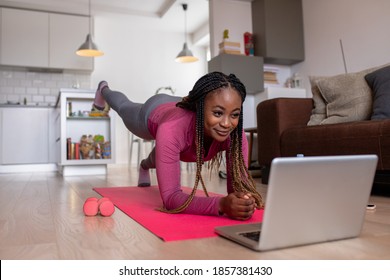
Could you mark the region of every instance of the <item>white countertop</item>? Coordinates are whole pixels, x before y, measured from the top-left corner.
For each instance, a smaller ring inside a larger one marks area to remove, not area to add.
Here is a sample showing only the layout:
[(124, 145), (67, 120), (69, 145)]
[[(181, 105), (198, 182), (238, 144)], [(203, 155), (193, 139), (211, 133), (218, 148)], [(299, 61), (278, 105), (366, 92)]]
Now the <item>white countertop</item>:
[(33, 105), (25, 104), (27, 105), (21, 104), (10, 104), (4, 103), (6, 104), (0, 104), (0, 108), (54, 108), (54, 104), (44, 105)]

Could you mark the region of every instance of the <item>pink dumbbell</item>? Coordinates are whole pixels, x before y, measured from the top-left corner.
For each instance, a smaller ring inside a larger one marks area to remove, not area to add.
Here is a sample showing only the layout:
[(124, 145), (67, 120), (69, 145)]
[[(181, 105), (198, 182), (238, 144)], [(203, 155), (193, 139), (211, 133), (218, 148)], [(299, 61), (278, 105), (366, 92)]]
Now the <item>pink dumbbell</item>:
[(109, 198), (104, 197), (98, 200), (99, 208), (100, 215), (107, 217), (112, 215), (114, 213), (115, 209), (114, 205), (110, 200)]
[(110, 200), (109, 198), (104, 197), (99, 199), (94, 197), (89, 197), (85, 202), (83, 206), (83, 210), (85, 215), (88, 216), (95, 216), (99, 213), (103, 216), (107, 217), (112, 215), (114, 213), (115, 209), (114, 205)]

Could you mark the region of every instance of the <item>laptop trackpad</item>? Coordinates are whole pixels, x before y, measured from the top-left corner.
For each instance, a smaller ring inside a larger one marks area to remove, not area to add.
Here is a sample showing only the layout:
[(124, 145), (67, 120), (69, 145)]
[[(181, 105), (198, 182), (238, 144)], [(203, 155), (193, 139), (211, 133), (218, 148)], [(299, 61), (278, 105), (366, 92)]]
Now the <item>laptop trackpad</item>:
[(260, 235), (261, 231), (259, 229), (258, 231), (248, 232), (240, 233), (238, 234), (244, 237), (248, 238), (255, 241), (259, 241), (260, 237)]
[(244, 237), (255, 241), (258, 242), (260, 238), (261, 228), (262, 223), (257, 223), (255, 227), (252, 227), (252, 228), (245, 231), (238, 232), (238, 236), (239, 235)]

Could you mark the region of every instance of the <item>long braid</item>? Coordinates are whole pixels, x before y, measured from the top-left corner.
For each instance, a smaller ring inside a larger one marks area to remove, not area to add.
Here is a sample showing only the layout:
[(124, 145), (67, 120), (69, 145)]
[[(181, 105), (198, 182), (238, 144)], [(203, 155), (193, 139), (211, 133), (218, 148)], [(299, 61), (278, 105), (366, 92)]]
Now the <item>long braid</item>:
[[(231, 147), (230, 160), (232, 164), (231, 168), (233, 184), (233, 190), (241, 192), (250, 192), (253, 196), (256, 202), (259, 207), (264, 207), (263, 199), (260, 193), (256, 190), (256, 186), (254, 181), (244, 161), (242, 146), (243, 124), (243, 107), (241, 106), (240, 116), (238, 125), (232, 133), (231, 140)], [(239, 79), (235, 75), (231, 74), (229, 76), (229, 80), (234, 88), (239, 92), (242, 97), (244, 102), (246, 94), (246, 90), (245, 87)]]
[(261, 195), (256, 191), (255, 183), (246, 166), (245, 163), (242, 150), (242, 112), (241, 114), (239, 123), (236, 129), (232, 132), (231, 143), (230, 155), (231, 169), (231, 177), (233, 181), (233, 190), (240, 192), (250, 192), (255, 199), (256, 203), (259, 207), (263, 207), (263, 200)]
[[(197, 127), (196, 132), (198, 141), (197, 148), (199, 156), (197, 156), (197, 168), (196, 177), (201, 183), (206, 196), (208, 196), (208, 193), (204, 183), (203, 178), (201, 174), (202, 168), (204, 161), (204, 132), (203, 134), (204, 126), (204, 96), (203, 96), (200, 101), (197, 110), (197, 115), (199, 115), (199, 118), (197, 118)], [(198, 183), (196, 183), (195, 188), (196, 188)]]
[[(208, 193), (201, 173), (204, 160), (204, 104), (205, 96), (209, 93), (222, 88), (234, 87), (241, 96), (243, 103), (246, 96), (246, 90), (244, 85), (232, 73), (228, 76), (220, 72), (212, 72), (201, 77), (195, 84), (193, 88), (186, 97), (183, 97), (182, 101), (178, 102), (176, 106), (196, 113), (196, 176), (194, 186), (192, 191), (184, 203), (180, 206), (174, 209), (169, 210), (165, 208), (159, 210), (169, 213), (179, 213), (186, 209), (193, 199), (200, 181), (207, 197)], [(229, 157), (229, 161), (231, 165), (231, 177), (233, 181), (233, 189), (237, 191), (251, 192), (259, 206), (263, 206), (261, 195), (256, 191), (255, 184), (248, 170), (245, 165), (242, 153), (243, 110), (241, 105), (241, 111), (238, 125), (231, 134)], [(211, 160), (211, 166), (217, 164), (219, 167), (221, 160), (221, 153), (218, 153), (215, 158)]]

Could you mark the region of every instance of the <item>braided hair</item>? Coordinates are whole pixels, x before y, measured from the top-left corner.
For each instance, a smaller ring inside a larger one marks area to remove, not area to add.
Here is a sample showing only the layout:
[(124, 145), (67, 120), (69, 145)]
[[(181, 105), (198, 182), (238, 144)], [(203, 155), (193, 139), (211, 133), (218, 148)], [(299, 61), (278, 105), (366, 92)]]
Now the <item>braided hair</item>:
[[(198, 80), (187, 96), (183, 97), (181, 101), (176, 104), (176, 106), (190, 111), (196, 112), (196, 177), (193, 189), (186, 201), (180, 206), (175, 209), (168, 210), (164, 208), (160, 210), (169, 213), (179, 213), (186, 209), (194, 197), (200, 181), (206, 196), (209, 196), (201, 174), (204, 158), (204, 102), (207, 94), (226, 88), (233, 88), (239, 93), (242, 99), (240, 116), (238, 126), (230, 133), (230, 147), (227, 153), (230, 173), (232, 180), (234, 191), (241, 192), (248, 192), (252, 194), (258, 206), (263, 207), (263, 201), (262, 197), (257, 191), (253, 180), (244, 162), (242, 150), (243, 114), (242, 104), (246, 96), (246, 91), (245, 87), (239, 79), (234, 74), (226, 75), (220, 72), (212, 72), (205, 75)], [(222, 157), (221, 152), (211, 161), (211, 165), (216, 165), (219, 167)]]

